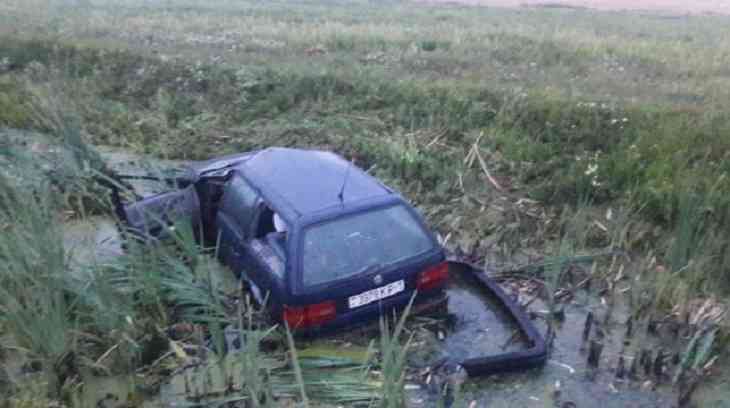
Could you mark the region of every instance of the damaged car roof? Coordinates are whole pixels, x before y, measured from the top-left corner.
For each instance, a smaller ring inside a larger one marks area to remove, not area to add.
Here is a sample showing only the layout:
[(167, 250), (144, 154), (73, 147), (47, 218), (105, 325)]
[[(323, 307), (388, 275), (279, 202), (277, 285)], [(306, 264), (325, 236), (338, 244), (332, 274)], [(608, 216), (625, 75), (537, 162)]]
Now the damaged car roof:
[[(208, 171), (225, 166), (229, 166), (242, 172), (246, 179), (264, 195), (278, 206), (285, 206), (298, 216), (314, 213), (327, 208), (391, 194), (393, 191), (349, 162), (330, 152), (289, 148), (273, 147), (250, 154), (229, 156), (208, 162), (199, 163), (192, 167), (199, 173)], [(342, 189), (342, 202), (339, 196)]]

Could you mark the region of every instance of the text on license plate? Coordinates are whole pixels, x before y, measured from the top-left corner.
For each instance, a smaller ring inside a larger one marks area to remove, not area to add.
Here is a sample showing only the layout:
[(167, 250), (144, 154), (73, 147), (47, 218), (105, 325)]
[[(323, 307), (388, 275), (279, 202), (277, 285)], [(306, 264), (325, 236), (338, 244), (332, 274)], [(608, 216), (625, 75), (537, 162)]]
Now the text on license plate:
[(349, 297), (348, 301), (350, 310), (391, 296), (404, 291), (405, 285), (404, 280), (399, 280), (384, 286), (380, 287)]

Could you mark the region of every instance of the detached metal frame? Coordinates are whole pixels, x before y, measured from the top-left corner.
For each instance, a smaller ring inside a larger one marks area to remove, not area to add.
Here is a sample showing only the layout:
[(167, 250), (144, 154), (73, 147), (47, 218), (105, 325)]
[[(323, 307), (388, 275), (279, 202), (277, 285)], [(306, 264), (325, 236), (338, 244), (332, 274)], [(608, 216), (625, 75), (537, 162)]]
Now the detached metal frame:
[(522, 308), (509, 297), (495, 281), (488, 277), (485, 271), (473, 265), (460, 261), (449, 259), (450, 274), (459, 274), (466, 279), (476, 283), (479, 290), (496, 301), (498, 307), (502, 309), (519, 328), (522, 336), (527, 339), (528, 349), (487, 356), (471, 358), (464, 360), (459, 363), (466, 371), (470, 377), (484, 376), (492, 374), (523, 370), (543, 366), (547, 359), (547, 347), (544, 339)]

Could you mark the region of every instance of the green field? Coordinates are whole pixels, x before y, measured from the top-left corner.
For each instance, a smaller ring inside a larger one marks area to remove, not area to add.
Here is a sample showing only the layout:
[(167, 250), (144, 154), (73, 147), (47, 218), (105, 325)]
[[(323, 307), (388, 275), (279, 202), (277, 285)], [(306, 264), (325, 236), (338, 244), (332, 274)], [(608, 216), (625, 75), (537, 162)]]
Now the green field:
[(549, 257), (622, 249), (633, 255), (629, 270), (646, 281), (639, 296), (651, 298), (657, 314), (713, 296), (727, 298), (730, 286), (730, 16), (675, 16), (556, 8), (507, 9), (450, 5), (430, 6), (400, 1), (100, 0), (54, 1), (4, 0), (0, 5), (0, 126), (60, 134), (73, 125), (87, 144), (117, 147), (171, 159), (201, 159), (220, 154), (276, 145), (331, 149), (355, 161), (411, 198), (453, 249), (498, 264), (523, 264)]

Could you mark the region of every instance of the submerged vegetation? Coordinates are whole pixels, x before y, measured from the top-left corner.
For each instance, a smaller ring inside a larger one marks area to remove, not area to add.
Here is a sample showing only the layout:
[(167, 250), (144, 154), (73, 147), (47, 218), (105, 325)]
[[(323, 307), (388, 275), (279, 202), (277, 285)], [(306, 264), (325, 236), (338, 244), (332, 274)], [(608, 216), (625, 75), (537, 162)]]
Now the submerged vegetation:
[[(621, 278), (631, 281), (632, 314), (651, 320), (672, 311), (675, 316), (698, 316), (697, 304), (729, 295), (730, 245), (730, 84), (727, 16), (704, 16), (661, 19), (656, 16), (555, 9), (537, 10), (418, 6), (397, 1), (369, 2), (187, 1), (170, 3), (131, 0), (78, 2), (9, 0), (0, 5), (0, 127), (40, 130), (71, 146), (73, 164), (62, 171), (43, 172), (33, 190), (18, 189), (16, 181), (0, 173), (0, 329), (3, 353), (19, 353), (35, 384), (18, 384), (0, 374), (0, 388), (18, 401), (39, 388), (42, 395), (72, 403), (89, 373), (134, 372), (145, 366), (169, 374), (174, 368), (154, 366), (170, 350), (181, 366), (203, 348), (200, 337), (223, 338), (224, 323), (256, 339), (235, 363), (222, 358), (205, 369), (239, 372), (248, 379), (243, 387), (254, 403), (285, 395), (305, 401), (299, 388), (277, 389), (270, 376), (279, 375), (318, 395), (333, 396), (333, 389), (311, 380), (306, 360), (293, 365), (285, 349), (272, 361), (257, 346), (280, 333), (230, 318), (252, 312), (231, 306), (206, 249), (197, 248), (183, 228), (174, 245), (147, 251), (134, 247), (110, 265), (92, 265), (72, 273), (59, 225), (62, 218), (79, 218), (108, 211), (108, 203), (95, 180), (108, 170), (85, 144), (114, 146), (167, 158), (187, 160), (275, 145), (322, 148), (338, 151), (411, 197), (441, 234), (448, 248), (491, 265), (510, 267), (543, 263), (550, 314), (556, 314), (566, 258), (608, 250), (634, 256), (626, 271), (614, 262), (595, 262), (590, 277), (609, 282), (604, 297)], [(675, 379), (701, 371), (727, 334), (697, 323)], [(380, 343), (385, 406), (401, 405), (404, 356), (401, 345), (385, 334)], [(356, 396), (370, 395), (367, 368), (349, 366), (329, 383)], [(172, 337), (168, 328), (192, 327), (184, 341)]]

